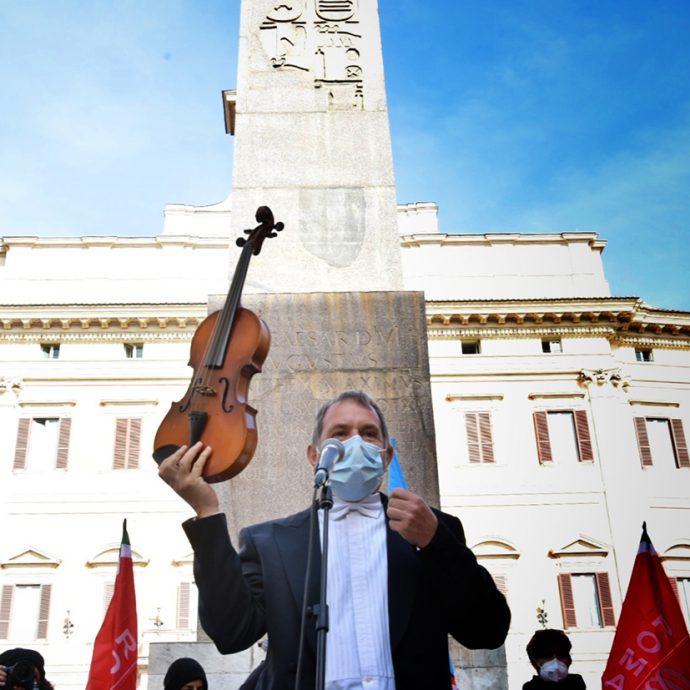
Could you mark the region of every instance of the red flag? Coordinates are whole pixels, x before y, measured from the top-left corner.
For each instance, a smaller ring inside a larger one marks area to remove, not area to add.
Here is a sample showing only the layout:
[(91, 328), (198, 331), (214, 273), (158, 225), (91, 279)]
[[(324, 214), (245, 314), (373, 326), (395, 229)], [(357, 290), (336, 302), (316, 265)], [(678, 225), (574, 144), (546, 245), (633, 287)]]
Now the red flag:
[(619, 622), (606, 668), (602, 677), (602, 690), (690, 690), (690, 640), (681, 609), (660, 560), (653, 547), (643, 522), (643, 531), (640, 545), (623, 605)]
[(119, 556), (119, 562), (113, 595), (101, 627), (96, 637), (86, 690), (136, 690), (138, 656), (137, 643), (137, 615), (131, 549), (125, 521), (124, 519), (122, 540)]

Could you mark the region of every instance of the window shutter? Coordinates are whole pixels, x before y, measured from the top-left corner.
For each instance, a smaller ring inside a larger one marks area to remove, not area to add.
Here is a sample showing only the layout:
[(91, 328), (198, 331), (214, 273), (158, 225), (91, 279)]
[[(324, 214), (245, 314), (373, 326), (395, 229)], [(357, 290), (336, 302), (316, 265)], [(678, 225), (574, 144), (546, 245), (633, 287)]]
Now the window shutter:
[(690, 468), (690, 458), (688, 454), (688, 448), (683, 428), (682, 421), (679, 419), (670, 419), (673, 442), (675, 448), (677, 468)]
[(52, 584), (46, 584), (41, 586), (41, 590), (39, 612), (39, 616), (37, 632), (37, 639), (47, 639), (48, 621)]
[(129, 444), (127, 456), (127, 467), (131, 469), (139, 467), (141, 428), (142, 422), (141, 418), (131, 418), (129, 421)]
[(467, 412), (465, 415), (465, 421), (467, 440), (469, 463), (477, 463), (481, 462), (481, 452), (479, 442), (479, 433), (478, 428), (477, 413), (471, 412)]
[(575, 410), (574, 413), (575, 426), (579, 452), (579, 459), (581, 462), (592, 461), (594, 460), (592, 444), (586, 410)]
[(104, 596), (103, 601), (104, 607), (104, 614), (106, 613), (109, 607), (111, 601), (114, 594), (114, 583), (106, 583), (104, 586)]
[(567, 573), (558, 575), (558, 580), (561, 606), (563, 615), (564, 628), (575, 628), (577, 625), (571, 575)]
[(643, 417), (635, 417), (634, 421), (642, 467), (652, 466), (652, 460), (651, 449), (647, 432), (646, 423), (646, 419)]
[(499, 591), (507, 598), (507, 577), (504, 575), (493, 575), (493, 579), (496, 586)]
[(537, 447), (539, 463), (542, 464), (553, 461), (548, 426), (548, 419), (546, 411), (538, 411), (533, 414), (536, 435)]
[(66, 469), (68, 460), (69, 446), (72, 419), (68, 417), (60, 418), (60, 423), (57, 454), (56, 465), (56, 469)]
[(115, 444), (113, 469), (126, 469), (138, 468), (139, 464), (141, 429), (141, 418), (117, 418), (116, 423)]
[(611, 626), (615, 626), (615, 621), (612, 598), (610, 588), (608, 572), (596, 573), (597, 590), (598, 594), (603, 626), (607, 627)]
[(3, 585), (0, 596), (0, 639), (9, 639), (9, 626), (11, 611), (12, 598), (14, 589), (14, 585)]
[(189, 628), (190, 591), (190, 583), (186, 582), (178, 584), (177, 599), (177, 623), (176, 627), (179, 629), (185, 629)]
[(481, 412), (478, 414), (479, 422), (479, 430), (480, 436), (482, 461), (488, 463), (494, 463), (494, 457), (492, 436), (491, 421), (490, 413), (486, 412)]
[(114, 450), (113, 469), (124, 469), (125, 465), (127, 442), (127, 419), (116, 419), (115, 444)]
[(31, 420), (28, 418), (21, 418), (18, 423), (18, 427), (13, 468), (15, 470), (25, 470)]

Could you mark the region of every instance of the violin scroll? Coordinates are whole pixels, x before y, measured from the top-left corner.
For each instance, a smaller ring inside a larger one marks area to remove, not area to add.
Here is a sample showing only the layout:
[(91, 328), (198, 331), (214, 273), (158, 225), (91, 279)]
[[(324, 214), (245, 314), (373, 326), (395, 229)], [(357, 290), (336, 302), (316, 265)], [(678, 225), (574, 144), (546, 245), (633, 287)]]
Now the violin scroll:
[(257, 209), (255, 218), (260, 224), (256, 228), (243, 230), (250, 237), (246, 238), (237, 238), (236, 245), (243, 248), (247, 243), (251, 242), (253, 246), (252, 251), (253, 255), (257, 255), (260, 253), (262, 244), (265, 238), (272, 238), (277, 236), (277, 232), (283, 231), (284, 223), (280, 222), (276, 223), (272, 212), (270, 208), (266, 206), (262, 206)]

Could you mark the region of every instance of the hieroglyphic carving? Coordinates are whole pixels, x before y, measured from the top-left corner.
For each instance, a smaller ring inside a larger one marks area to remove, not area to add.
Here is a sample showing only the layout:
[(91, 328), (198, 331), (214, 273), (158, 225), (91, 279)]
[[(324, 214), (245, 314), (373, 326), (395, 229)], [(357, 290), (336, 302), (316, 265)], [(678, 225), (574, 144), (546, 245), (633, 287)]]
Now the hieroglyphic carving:
[(261, 24), (259, 34), (262, 45), (274, 68), (292, 68), (309, 71), (309, 61), (307, 57), (307, 33), (305, 23), (302, 17), (305, 10), (306, 0), (294, 0), (284, 3), (276, 2), (266, 16), (265, 21)]
[(316, 0), (316, 14), (322, 19), (328, 21), (339, 22), (346, 21), (352, 18), (356, 10), (356, 0)]
[(357, 0), (312, 0), (314, 5), (303, 0), (294, 0), (285, 3), (275, 2), (260, 26), (260, 40), (272, 66), (277, 70), (294, 69), (313, 73), (314, 87), (323, 90), (326, 97), (326, 104), (329, 110), (344, 110), (363, 109), (364, 90), (363, 85), (363, 70), (361, 64), (361, 33), (357, 17)]

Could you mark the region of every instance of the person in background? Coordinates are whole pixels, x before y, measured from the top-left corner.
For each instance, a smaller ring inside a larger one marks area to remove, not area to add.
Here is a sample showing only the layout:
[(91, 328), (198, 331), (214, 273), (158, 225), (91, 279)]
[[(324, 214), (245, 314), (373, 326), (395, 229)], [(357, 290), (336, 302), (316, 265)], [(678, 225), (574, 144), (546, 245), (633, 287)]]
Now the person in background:
[(523, 685), (523, 690), (550, 690), (585, 690), (586, 686), (583, 679), (580, 675), (569, 673), (569, 668), (572, 663), (570, 652), (573, 646), (564, 631), (553, 629), (543, 629), (535, 632), (527, 645), (527, 654), (538, 675)]
[(171, 664), (164, 678), (164, 690), (208, 690), (208, 685), (206, 675), (204, 669), (195, 659), (184, 657), (176, 660)]
[(0, 688), (8, 690), (54, 690), (52, 685), (45, 677), (45, 664), (43, 656), (35, 650), (22, 648), (13, 648), (0, 653)]

